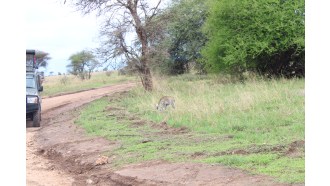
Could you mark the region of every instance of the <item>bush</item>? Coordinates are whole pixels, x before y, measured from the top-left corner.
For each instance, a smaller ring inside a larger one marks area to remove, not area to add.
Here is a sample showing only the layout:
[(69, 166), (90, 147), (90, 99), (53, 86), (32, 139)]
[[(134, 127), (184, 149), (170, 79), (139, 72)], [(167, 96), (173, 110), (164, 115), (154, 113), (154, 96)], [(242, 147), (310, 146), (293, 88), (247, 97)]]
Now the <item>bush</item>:
[(240, 0), (209, 0), (208, 4), (211, 11), (204, 27), (204, 31), (209, 39), (205, 47), (202, 51), (204, 62), (208, 71), (219, 72), (217, 71), (228, 70), (234, 73), (242, 73), (248, 70), (253, 70), (265, 74), (280, 76), (304, 76), (305, 62), (304, 58), (305, 50), (305, 42), (304, 38), (305, 34), (305, 24), (304, 20), (305, 4), (303, 0), (264, 0), (260, 1)]
[(65, 85), (69, 82), (69, 78), (65, 75), (60, 79), (60, 83), (64, 85)]
[(106, 71), (105, 75), (106, 73), (106, 76), (111, 76), (112, 72), (113, 71)]

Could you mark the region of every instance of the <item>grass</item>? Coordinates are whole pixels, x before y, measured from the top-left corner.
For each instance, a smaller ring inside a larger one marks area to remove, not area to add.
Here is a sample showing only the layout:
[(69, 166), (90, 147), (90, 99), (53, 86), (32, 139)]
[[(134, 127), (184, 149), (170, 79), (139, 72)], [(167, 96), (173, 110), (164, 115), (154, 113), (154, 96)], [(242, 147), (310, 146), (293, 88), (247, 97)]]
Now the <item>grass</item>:
[[(266, 80), (256, 77), (247, 79), (244, 83), (238, 82), (222, 76), (196, 76), (186, 75), (175, 77), (155, 79), (155, 91), (147, 94), (140, 86), (118, 100), (110, 102), (105, 98), (96, 101), (82, 109), (80, 117), (76, 122), (85, 128), (92, 135), (104, 136), (110, 140), (120, 141), (122, 146), (107, 155), (115, 157), (112, 163), (116, 168), (126, 164), (160, 159), (172, 162), (197, 162), (222, 164), (246, 170), (252, 173), (272, 176), (282, 182), (291, 183), (304, 183), (305, 167), (304, 147), (294, 146), (295, 142), (304, 141), (305, 135), (304, 79), (288, 79)], [(149, 124), (136, 126), (130, 117), (137, 117), (145, 123), (152, 121), (157, 124), (163, 121), (173, 127), (187, 127), (191, 132), (176, 134), (165, 133), (162, 129)], [(169, 95), (176, 98), (176, 109), (169, 109), (164, 112), (155, 111), (155, 105), (162, 95)], [(117, 110), (106, 110), (109, 106), (121, 109)]]
[[(146, 119), (153, 120), (159, 122), (165, 119), (170, 125), (178, 127), (183, 126), (187, 127), (194, 131), (210, 133), (235, 133), (237, 140), (240, 140), (263, 144), (264, 143), (270, 144), (280, 142), (285, 143), (297, 140), (304, 139), (304, 97), (302, 93), (304, 90), (304, 80), (295, 79), (290, 81), (284, 79), (267, 81), (263, 80), (256, 80), (244, 83), (226, 84), (215, 84), (212, 79), (188, 82), (180, 81), (173, 78), (166, 81), (158, 81), (155, 93), (147, 94), (141, 89), (136, 89), (126, 98), (122, 102), (122, 106), (129, 109), (130, 112), (138, 113)], [(160, 113), (155, 110), (154, 106), (162, 95), (170, 95), (176, 97), (176, 110), (172, 109), (164, 113)]]
[(114, 71), (110, 76), (106, 76), (106, 72), (95, 72), (92, 74), (91, 79), (86, 80), (82, 80), (76, 76), (70, 75), (48, 76), (46, 76), (44, 81), (43, 84), (44, 90), (41, 94), (43, 95), (41, 96), (51, 96), (62, 93), (73, 92), (95, 88), (112, 85), (113, 84), (124, 82), (136, 81), (136, 77), (123, 76), (119, 76), (117, 72)]
[(243, 169), (248, 171), (252, 173), (269, 175), (275, 177), (280, 181), (283, 182), (296, 183), (300, 183), (304, 182), (305, 176), (305, 159), (301, 157), (299, 158), (291, 158), (278, 155), (276, 154), (269, 153), (265, 154), (261, 154), (241, 155), (228, 155), (217, 157), (211, 157), (203, 159), (201, 162), (208, 163), (220, 163), (226, 165)]

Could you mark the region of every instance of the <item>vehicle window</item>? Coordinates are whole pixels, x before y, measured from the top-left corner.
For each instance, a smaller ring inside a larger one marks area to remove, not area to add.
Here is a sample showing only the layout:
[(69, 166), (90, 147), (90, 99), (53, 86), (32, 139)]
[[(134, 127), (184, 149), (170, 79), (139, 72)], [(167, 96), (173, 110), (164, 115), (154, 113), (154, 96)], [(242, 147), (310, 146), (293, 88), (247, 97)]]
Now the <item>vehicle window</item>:
[(26, 66), (32, 67), (33, 65), (34, 59), (34, 55), (30, 54), (26, 54)]
[(36, 88), (36, 85), (34, 79), (30, 77), (27, 77), (26, 80), (26, 87), (29, 88)]

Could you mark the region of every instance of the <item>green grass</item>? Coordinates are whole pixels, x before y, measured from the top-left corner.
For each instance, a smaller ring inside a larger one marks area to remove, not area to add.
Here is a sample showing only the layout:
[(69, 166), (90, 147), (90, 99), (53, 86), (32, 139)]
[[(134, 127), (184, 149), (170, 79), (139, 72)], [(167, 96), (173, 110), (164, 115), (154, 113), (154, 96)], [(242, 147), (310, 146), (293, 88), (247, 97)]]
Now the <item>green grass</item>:
[(274, 154), (269, 153), (267, 154), (262, 154), (240, 155), (227, 155), (219, 157), (210, 157), (202, 160), (201, 162), (208, 163), (219, 163), (233, 167), (237, 167), (251, 172), (252, 173), (269, 175), (275, 177), (277, 177), (279, 181), (293, 183), (299, 183), (304, 182), (305, 176), (305, 158), (292, 158), (281, 156)]
[[(293, 142), (305, 139), (305, 132), (304, 79), (290, 79), (266, 80), (255, 78), (249, 79), (242, 83), (216, 76), (192, 76), (187, 75), (163, 79), (155, 79), (155, 92), (147, 93), (140, 87), (133, 90), (119, 100), (110, 102), (105, 98), (96, 101), (83, 109), (77, 123), (85, 128), (90, 134), (102, 136), (122, 143), (121, 147), (107, 154), (114, 157), (113, 164), (115, 168), (127, 164), (159, 159), (175, 162), (191, 162), (218, 163), (247, 170), (252, 173), (273, 176), (282, 182), (293, 183), (304, 183), (305, 167), (304, 147), (295, 149), (298, 155), (291, 155), (287, 153)], [(160, 129), (155, 128), (150, 125), (134, 126), (129, 118), (133, 114), (143, 120), (158, 123), (165, 121), (173, 127), (187, 127), (191, 132), (180, 134), (166, 134)], [(176, 98), (176, 109), (169, 109), (164, 112), (155, 111), (155, 104), (162, 95), (169, 95)], [(113, 115), (113, 111), (105, 111), (107, 106), (118, 107), (127, 110), (114, 113), (126, 117), (119, 119)], [(237, 154), (233, 153), (237, 149), (248, 153)], [(281, 145), (281, 150), (268, 150)], [(147, 138), (147, 142), (142, 142)]]
[(128, 82), (132, 82), (137, 80), (136, 77), (123, 76), (119, 76), (117, 72), (113, 72), (110, 76), (107, 76), (105, 72), (94, 72), (96, 73), (92, 73), (91, 79), (83, 80), (75, 76), (71, 75), (48, 76), (46, 76), (44, 81), (43, 84), (44, 89), (42, 93), (41, 92), (42, 96), (51, 96), (62, 93), (73, 92), (84, 90), (112, 85), (117, 83)]
[[(270, 81), (258, 80), (251, 81), (244, 84), (240, 83), (230, 84), (214, 84), (213, 79), (189, 82), (180, 81), (173, 78), (167, 81), (159, 83), (154, 94), (146, 93), (141, 89), (136, 89), (126, 98), (121, 102), (121, 106), (128, 108), (130, 112), (138, 113), (146, 119), (153, 120), (158, 122), (164, 119), (173, 126), (186, 126), (194, 131), (219, 134), (235, 133), (238, 140), (243, 140), (255, 143), (265, 143), (270, 144), (280, 142), (285, 143), (294, 141), (304, 139), (304, 97), (302, 93), (304, 90), (304, 80), (295, 79), (293, 80), (287, 80), (283, 79)], [(176, 97), (176, 110), (170, 109), (168, 112), (162, 113), (156, 111), (154, 106), (162, 95), (170, 95)]]

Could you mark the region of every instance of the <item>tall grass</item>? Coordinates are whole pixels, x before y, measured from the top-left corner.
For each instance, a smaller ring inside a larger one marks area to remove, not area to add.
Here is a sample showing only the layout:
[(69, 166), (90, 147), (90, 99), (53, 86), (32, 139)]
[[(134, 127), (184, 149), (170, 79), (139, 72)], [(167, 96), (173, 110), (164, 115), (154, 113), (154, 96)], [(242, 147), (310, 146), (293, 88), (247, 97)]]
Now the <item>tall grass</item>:
[(92, 88), (96, 88), (100, 87), (107, 86), (117, 83), (123, 82), (127, 82), (136, 81), (137, 79), (136, 77), (128, 76), (119, 76), (117, 72), (115, 72), (110, 75), (106, 74), (106, 72), (93, 72), (91, 78), (92, 79), (88, 79), (82, 80), (78, 77), (72, 75), (68, 75), (50, 76), (45, 77), (45, 81), (43, 82), (44, 90), (42, 93), (42, 96), (50, 96), (55, 95), (61, 93), (72, 92), (84, 90)]
[[(141, 88), (135, 89), (130, 96), (126, 98), (122, 101), (123, 105), (133, 112), (138, 112), (147, 119), (159, 121), (167, 121), (170, 125), (177, 126), (185, 126), (195, 131), (211, 133), (236, 133), (236, 138), (240, 138), (243, 141), (248, 141), (260, 144), (272, 144), (280, 142), (288, 142), (296, 140), (304, 139), (304, 79), (291, 79), (265, 80), (256, 78), (247, 80), (243, 83), (238, 82), (224, 84), (219, 82), (219, 77), (202, 77), (193, 80), (188, 75), (177, 78), (159, 79), (155, 79), (155, 91), (152, 93), (147, 93)], [(169, 95), (176, 98), (176, 109), (169, 109), (163, 113), (156, 111), (154, 106), (163, 95)]]

